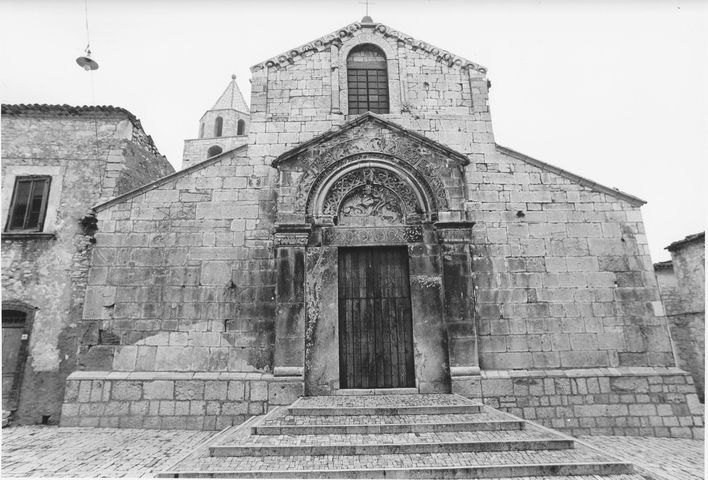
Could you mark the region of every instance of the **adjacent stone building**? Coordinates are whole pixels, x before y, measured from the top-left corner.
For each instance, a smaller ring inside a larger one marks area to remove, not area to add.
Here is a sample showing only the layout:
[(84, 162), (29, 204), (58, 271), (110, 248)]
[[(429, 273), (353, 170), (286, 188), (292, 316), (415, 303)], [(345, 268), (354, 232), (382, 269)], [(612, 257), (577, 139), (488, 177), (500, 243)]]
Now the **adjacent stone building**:
[(232, 80), (212, 108), (205, 113), (200, 120), (198, 138), (185, 140), (182, 168), (186, 168), (218, 154), (244, 144), (247, 140), (249, 120), (249, 109), (237, 84), (235, 75), (232, 75)]
[(654, 266), (663, 302), (665, 307), (679, 366), (692, 374), (700, 400), (704, 402), (705, 385), (705, 232), (691, 235), (666, 247), (670, 251), (672, 260), (658, 263)]
[(98, 224), (83, 313), (80, 370), (69, 377), (62, 414), (62, 425), (218, 429), (304, 395), (326, 395), (391, 387), (418, 392), (455, 392), (571, 432), (685, 436), (700, 435), (701, 411), (691, 376), (677, 368), (640, 212), (642, 200), (495, 144), (488, 101), (486, 68), (366, 18), (252, 67), (252, 88), (247, 143), (202, 161), (185, 153), (186, 169), (95, 206)]
[(13, 415), (21, 423), (58, 423), (67, 375), (76, 369), (77, 353), (84, 332), (82, 318), (85, 289), (89, 280), (88, 263), (97, 222), (90, 209), (95, 204), (124, 193), (173, 171), (169, 163), (161, 156), (135, 116), (126, 110), (112, 107), (74, 107), (54, 105), (2, 105), (2, 263), (3, 415)]

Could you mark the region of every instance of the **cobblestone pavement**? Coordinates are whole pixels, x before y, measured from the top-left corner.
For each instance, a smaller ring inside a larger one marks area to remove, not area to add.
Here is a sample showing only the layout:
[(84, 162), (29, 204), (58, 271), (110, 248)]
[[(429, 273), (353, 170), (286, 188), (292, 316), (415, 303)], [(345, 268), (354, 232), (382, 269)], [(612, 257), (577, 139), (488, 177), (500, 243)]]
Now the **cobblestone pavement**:
[(2, 429), (2, 454), (1, 477), (151, 477), (167, 465), (216, 433), (210, 432), (179, 430), (164, 431), (135, 429), (123, 429), (26, 426)]
[(582, 436), (581, 440), (613, 455), (635, 464), (639, 470), (650, 473), (658, 480), (687, 480), (704, 479), (704, 440), (655, 438), (651, 437), (590, 436)]
[[(67, 428), (28, 426), (2, 429), (2, 477), (151, 477), (166, 466), (215, 434), (214, 432), (188, 431), (164, 431), (123, 429)], [(582, 440), (625, 460), (634, 462), (660, 480), (688, 480), (703, 479), (704, 442), (700, 440), (668, 439), (661, 438), (603, 436), (599, 437), (582, 437)]]

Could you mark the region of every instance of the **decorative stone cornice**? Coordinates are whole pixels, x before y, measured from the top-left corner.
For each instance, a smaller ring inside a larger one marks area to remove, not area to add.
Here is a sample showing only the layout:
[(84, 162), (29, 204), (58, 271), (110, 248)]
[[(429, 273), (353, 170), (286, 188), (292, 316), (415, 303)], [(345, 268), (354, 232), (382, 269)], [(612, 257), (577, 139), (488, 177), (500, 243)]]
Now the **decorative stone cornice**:
[(323, 51), (332, 44), (341, 45), (347, 38), (352, 37), (361, 29), (372, 29), (373, 33), (388, 38), (393, 38), (407, 45), (411, 46), (413, 50), (420, 50), (434, 57), (436, 61), (450, 67), (455, 66), (465, 69), (475, 70), (483, 74), (487, 72), (486, 68), (476, 63), (424, 42), (389, 27), (381, 23), (370, 24), (366, 23), (355, 22), (329, 34), (283, 53), (251, 67), (252, 72), (268, 68), (282, 68), (292, 64), (300, 57), (311, 51)]
[(277, 224), (274, 229), (274, 247), (303, 247), (308, 244), (310, 233), (312, 228), (310, 224)]

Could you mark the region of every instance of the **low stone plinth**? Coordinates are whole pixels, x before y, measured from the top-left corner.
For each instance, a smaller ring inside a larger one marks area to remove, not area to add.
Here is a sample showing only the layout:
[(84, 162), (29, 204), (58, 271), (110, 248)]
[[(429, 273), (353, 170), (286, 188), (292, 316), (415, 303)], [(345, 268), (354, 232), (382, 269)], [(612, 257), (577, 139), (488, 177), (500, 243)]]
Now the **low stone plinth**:
[(452, 378), (453, 392), (522, 417), (576, 435), (622, 435), (690, 438), (703, 438), (703, 406), (698, 399), (692, 377), (686, 372), (677, 368), (643, 367), (561, 370), (528, 370), (482, 371), (479, 376), (458, 376)]
[(264, 414), (273, 406), (290, 404), (303, 394), (303, 382), (301, 377), (277, 377), (267, 374), (254, 373), (168, 372), (74, 372), (68, 377), (60, 422), (61, 426), (172, 429), (218, 430), (242, 423), (251, 416)]

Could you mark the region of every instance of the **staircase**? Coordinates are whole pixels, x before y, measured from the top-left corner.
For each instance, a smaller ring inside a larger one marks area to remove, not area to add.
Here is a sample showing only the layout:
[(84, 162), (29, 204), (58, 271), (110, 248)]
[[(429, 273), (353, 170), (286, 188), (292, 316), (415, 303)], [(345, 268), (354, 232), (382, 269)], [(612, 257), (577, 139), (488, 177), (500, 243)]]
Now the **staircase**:
[(288, 407), (278, 407), (264, 416), (254, 417), (241, 425), (226, 429), (160, 473), (159, 477), (299, 478), (543, 478), (583, 480), (639, 480), (645, 477), (634, 473), (631, 464), (620, 462), (569, 437), (456, 395), (377, 394), (301, 398)]

